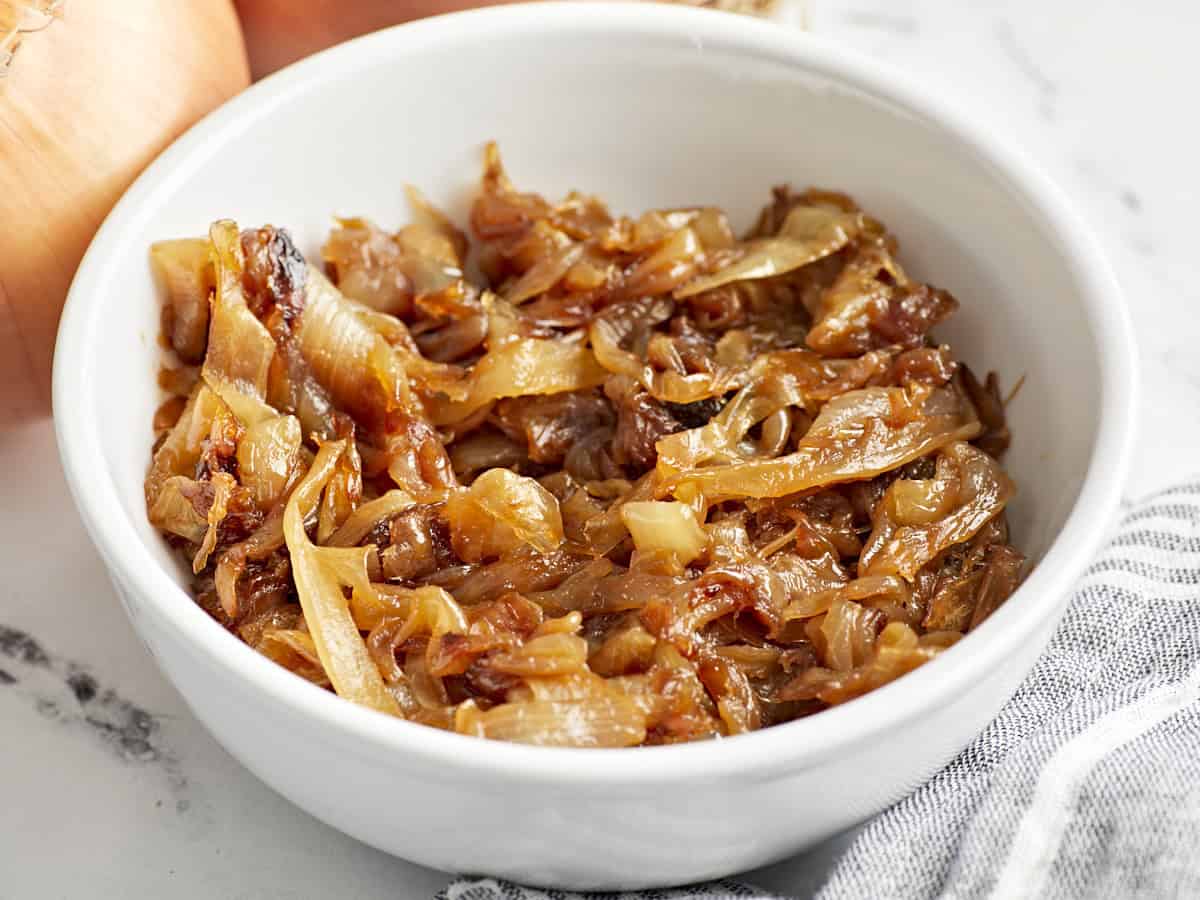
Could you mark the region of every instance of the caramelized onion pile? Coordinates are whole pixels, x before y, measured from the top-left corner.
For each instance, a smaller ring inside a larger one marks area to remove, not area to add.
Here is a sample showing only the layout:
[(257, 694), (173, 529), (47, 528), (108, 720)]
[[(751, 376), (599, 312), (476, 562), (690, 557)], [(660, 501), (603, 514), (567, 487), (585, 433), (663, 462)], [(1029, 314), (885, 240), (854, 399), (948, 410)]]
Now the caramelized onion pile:
[[(669, 743), (752, 731), (848, 701), (930, 660), (983, 622), (1017, 587), (1024, 558), (1008, 542), (1005, 508), (1015, 488), (997, 461), (1010, 440), (996, 378), (978, 379), (929, 333), (958, 306), (951, 294), (914, 280), (897, 264), (895, 237), (841, 193), (779, 188), (751, 231), (738, 238), (721, 210), (703, 206), (615, 218), (597, 198), (573, 192), (557, 204), (513, 188), (492, 145), (466, 236), (413, 191), (413, 223), (392, 234), (363, 219), (339, 220), (314, 265), (280, 228), (214, 223), (207, 238), (156, 243), (150, 255), (164, 291), (163, 328), (170, 358), (159, 379), (169, 396), (154, 418), (158, 437), (145, 487), (149, 519), (189, 561), (197, 603), (241, 640), (301, 677), (377, 711), (465, 734), (544, 745), (602, 747)], [(465, 276), (468, 252), (482, 279)]]

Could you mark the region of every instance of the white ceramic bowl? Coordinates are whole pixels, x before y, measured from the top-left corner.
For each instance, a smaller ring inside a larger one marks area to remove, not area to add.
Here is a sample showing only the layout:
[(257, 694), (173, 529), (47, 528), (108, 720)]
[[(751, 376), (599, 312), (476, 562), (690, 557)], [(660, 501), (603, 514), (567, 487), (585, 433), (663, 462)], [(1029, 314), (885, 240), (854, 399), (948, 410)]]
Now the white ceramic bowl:
[[(259, 777), (311, 814), (376, 847), (430, 866), (574, 888), (630, 888), (692, 881), (754, 867), (793, 853), (886, 807), (926, 778), (977, 733), (1018, 685), (1054, 628), (1072, 583), (1096, 549), (1118, 501), (1133, 431), (1134, 354), (1126, 312), (1104, 259), (1054, 187), (985, 128), (894, 71), (798, 32), (723, 14), (656, 6), (534, 5), (460, 14), (385, 31), (328, 51), (266, 80), (206, 118), (151, 166), (108, 218), (75, 278), (59, 335), (53, 388), (58, 438), (71, 489), (132, 621), (162, 668), (217, 739)], [(555, 750), (486, 742), (394, 720), (337, 699), (276, 667), (223, 631), (188, 598), (183, 574), (146, 520), (142, 494), (154, 406), (159, 302), (147, 263), (147, 244), (159, 238), (199, 234), (216, 217), (287, 225), (312, 252), (336, 214), (365, 214), (391, 226), (405, 219), (402, 183), (414, 182), (461, 217), (479, 173), (482, 141), (497, 138), (516, 184), (555, 195), (574, 185), (601, 194), (619, 210), (703, 203), (722, 204), (745, 224), (773, 183), (820, 184), (849, 191), (901, 236), (903, 260), (916, 274), (952, 289), (963, 308), (941, 333), (974, 365), (1026, 381), (1010, 413), (1016, 442), (1006, 462), (1021, 488), (1011, 513), (1015, 542), (1037, 562), (1024, 585), (985, 626), (931, 665), (846, 706), (748, 736), (684, 746), (606, 751)]]

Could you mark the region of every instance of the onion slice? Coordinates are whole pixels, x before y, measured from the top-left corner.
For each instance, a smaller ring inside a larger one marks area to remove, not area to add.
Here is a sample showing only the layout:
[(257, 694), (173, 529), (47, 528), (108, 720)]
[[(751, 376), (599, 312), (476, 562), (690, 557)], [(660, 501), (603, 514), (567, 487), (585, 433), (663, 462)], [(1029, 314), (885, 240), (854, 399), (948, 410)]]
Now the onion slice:
[(393, 715), (400, 715), (399, 707), (387, 688), (351, 615), (343, 588), (368, 595), (373, 593), (367, 574), (367, 557), (372, 548), (345, 548), (317, 547), (308, 539), (304, 521), (316, 512), (322, 489), (335, 472), (347, 444), (341, 440), (322, 445), (309, 471), (289, 498), (284, 515), (284, 535), (291, 558), (293, 574), (302, 610), (322, 665), (338, 695), (364, 706)]

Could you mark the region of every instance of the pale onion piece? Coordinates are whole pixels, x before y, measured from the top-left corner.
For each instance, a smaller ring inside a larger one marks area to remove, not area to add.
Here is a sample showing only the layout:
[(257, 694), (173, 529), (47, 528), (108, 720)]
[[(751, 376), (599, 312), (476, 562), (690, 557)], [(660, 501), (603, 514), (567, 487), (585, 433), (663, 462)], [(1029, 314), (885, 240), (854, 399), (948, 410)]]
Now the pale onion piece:
[(576, 635), (580, 630), (583, 623), (583, 614), (577, 610), (572, 610), (561, 616), (546, 619), (537, 627), (532, 636), (536, 638), (549, 635)]
[(739, 667), (715, 654), (700, 661), (697, 667), (697, 674), (717, 705), (719, 715), (729, 735), (734, 735), (757, 730), (762, 726), (762, 717), (758, 699), (746, 673)]
[(497, 349), (491, 349), (475, 364), (468, 377), (470, 388), (465, 400), (430, 404), (430, 417), (435, 425), (449, 425), (460, 421), (492, 401), (508, 397), (549, 394), (588, 389), (602, 384), (609, 374), (596, 360), (591, 350), (582, 344), (561, 339), (543, 339), (508, 337)]
[(270, 365), (275, 353), (275, 344), (269, 332), (247, 307), (241, 284), (244, 257), (236, 224), (228, 220), (220, 220), (210, 227), (210, 240), (214, 262), (216, 289), (213, 298), (207, 350), (202, 372), (205, 381), (210, 384), (219, 381), (227, 382), (235, 390), (261, 400), (265, 399)]
[(487, 318), (487, 333), (486, 346), (489, 351), (496, 350), (506, 342), (520, 337), (520, 316), (516, 308), (510, 303), (490, 292), (485, 292), (480, 299)]
[(585, 670), (568, 674), (545, 677), (525, 676), (523, 686), (512, 689), (512, 699), (554, 701), (573, 701), (585, 699), (593, 696), (611, 694), (612, 690), (603, 678), (590, 671)]
[(316, 540), (318, 544), (326, 544), (328, 539), (356, 508), (362, 496), (362, 465), (356, 442), (349, 440), (335, 471), (326, 483), (318, 509)]
[(564, 277), (569, 269), (582, 258), (584, 247), (580, 244), (570, 244), (548, 256), (541, 258), (514, 283), (504, 296), (508, 303), (518, 305), (550, 290)]
[(322, 385), (329, 391), (335, 402), (369, 427), (383, 427), (389, 410), (406, 405), (408, 398), (407, 375), (398, 356), (382, 335), (365, 323), (350, 304), (319, 270), (309, 265), (305, 285), (305, 308), (300, 320), (299, 339), (301, 353)]
[(255, 647), (257, 651), (292, 672), (322, 687), (329, 686), (329, 680), (320, 662), (311, 634), (297, 629), (272, 628), (264, 632)]
[(205, 568), (210, 555), (215, 548), (218, 536), (219, 526), (227, 514), (229, 501), (237, 484), (236, 480), (226, 472), (216, 472), (211, 478), (214, 494), (207, 516), (207, 528), (200, 547), (193, 559), (193, 572), (197, 574)]
[(635, 354), (620, 347), (621, 339), (627, 336), (623, 329), (617, 323), (602, 315), (594, 317), (589, 327), (589, 337), (596, 360), (606, 370), (611, 373), (627, 375), (644, 383), (653, 378), (653, 371)]
[(454, 259), (460, 264), (467, 254), (468, 246), (466, 237), (461, 230), (456, 227), (445, 213), (430, 202), (418, 188), (407, 183), (404, 187), (405, 194), (413, 215), (414, 223), (441, 234), (451, 243), (454, 251)]
[(622, 342), (634, 339), (636, 330), (668, 318), (672, 309), (671, 301), (664, 297), (644, 304), (641, 319), (614, 320), (604, 315), (594, 317), (588, 328), (588, 336), (596, 362), (610, 373), (626, 375), (635, 379), (657, 400), (674, 403), (689, 403), (724, 394), (743, 385), (752, 376), (749, 367), (733, 367), (710, 373), (684, 373), (677, 371), (657, 371), (634, 353), (621, 347)]
[(203, 370), (200, 378), (224, 403), (243, 426), (253, 426), (279, 416), (278, 411), (264, 400), (240, 389), (231, 381), (212, 370)]
[(397, 486), (407, 491), (421, 502), (439, 502), (445, 499), (458, 483), (440, 436), (425, 418), (402, 411), (398, 411), (389, 416), (388, 433), (373, 456), (369, 469), (377, 473), (383, 467)]
[(845, 672), (866, 663), (873, 652), (876, 634), (871, 613), (864, 607), (852, 601), (839, 597), (834, 600), (820, 625), (820, 629), (825, 639), (824, 661), (827, 667), (840, 672)]
[(981, 427), (970, 406), (949, 388), (935, 390), (874, 387), (843, 393), (826, 404), (792, 455), (687, 470), (664, 482), (663, 491), (690, 488), (703, 494), (711, 502), (738, 497), (773, 498), (835, 483), (869, 479), (957, 441), (972, 439)]
[[(806, 342), (811, 348), (832, 356), (853, 356), (867, 348), (860, 343), (871, 331), (871, 313), (881, 306), (886, 309), (894, 287), (908, 285), (908, 278), (889, 252), (881, 246), (868, 246), (857, 251), (830, 286), (822, 293)], [(880, 279), (881, 271), (889, 276), (886, 281)]]
[(840, 212), (817, 206), (799, 206), (791, 211), (775, 237), (748, 242), (743, 255), (731, 264), (710, 275), (694, 280), (675, 291), (675, 298), (683, 299), (737, 281), (772, 277), (792, 271), (835, 253), (847, 245), (862, 231), (862, 214)]
[(496, 468), (483, 472), (470, 487), (453, 492), (446, 502), (444, 514), (450, 528), (452, 545), (460, 559), (469, 563), (504, 555), (524, 545), (530, 546), (542, 553), (550, 553), (563, 542), (563, 526), (557, 499), (534, 479), (521, 476), (507, 469)]
[(182, 475), (167, 477), (158, 490), (156, 498), (149, 508), (148, 519), (157, 529), (177, 535), (192, 543), (198, 544), (204, 539), (208, 526), (207, 519), (197, 511), (182, 489), (195, 484), (194, 480)]
[(343, 590), (344, 585), (366, 595), (372, 593), (366, 571), (368, 548), (320, 548), (311, 543), (305, 531), (305, 519), (315, 512), (324, 485), (333, 474), (346, 444), (337, 440), (322, 445), (309, 471), (290, 496), (284, 514), (284, 535), (291, 558), (293, 576), (306, 622), (321, 662), (336, 692), (346, 699), (392, 715), (400, 715), (400, 709), (385, 684), (352, 617)]
[(623, 541), (628, 532), (621, 516), (621, 509), (626, 503), (653, 499), (659, 489), (659, 480), (655, 469), (642, 476), (631, 488), (626, 481), (621, 483), (616, 501), (603, 512), (593, 517), (584, 523), (583, 530), (585, 542), (592, 553), (598, 556), (606, 555)]
[(389, 491), (377, 498), (362, 504), (350, 514), (337, 530), (324, 543), (329, 546), (348, 547), (355, 546), (373, 530), (378, 524), (391, 518), (414, 505), (416, 501), (409, 493), (397, 488)]
[(706, 425), (665, 436), (656, 443), (657, 456), (656, 471), (664, 479), (688, 469), (703, 465), (735, 462), (741, 458), (740, 443), (753, 426), (789, 406), (801, 404), (804, 396), (791, 381), (784, 381), (778, 390), (766, 390), (761, 383), (753, 383), (743, 387)]
[(348, 297), (343, 296), (343, 301), (364, 324), (383, 337), (398, 355), (407, 374), (425, 391), (431, 393), (442, 393), (452, 400), (463, 400), (469, 395), (465, 369), (461, 366), (433, 361), (422, 355), (404, 322), (392, 315), (371, 308)]
[(472, 701), (466, 701), (456, 709), (455, 730), (466, 735), (544, 746), (575, 747), (624, 747), (639, 744), (646, 738), (646, 715), (632, 699), (612, 692), (608, 695), (563, 702), (537, 700), (526, 702), (502, 704), (484, 712)]
[(359, 630), (365, 632), (370, 632), (387, 619), (407, 619), (413, 610), (412, 590), (389, 584), (372, 583), (373, 590), (370, 595), (350, 594), (350, 612)]
[(210, 299), (215, 283), (210, 242), (206, 237), (155, 242), (150, 248), (150, 256), (153, 267), (164, 289), (166, 306), (170, 311), (168, 336), (174, 349), (184, 362), (199, 363), (204, 358), (208, 335)]
[(449, 593), (442, 588), (434, 586), (423, 586), (412, 590), (409, 595), (411, 604), (412, 613), (416, 618), (416, 626), (419, 631), (427, 631), (432, 637), (437, 638), (449, 633), (466, 634), (469, 628), (466, 617), (459, 605)]
[(371, 591), (356, 592), (351, 599), (350, 608), (354, 619), (360, 629), (370, 631), (389, 618), (403, 620), (403, 625), (392, 637), (392, 643), (397, 646), (414, 635), (428, 635), (436, 640), (447, 634), (467, 634), (470, 626), (461, 607), (444, 588), (429, 585), (411, 589), (393, 585), (370, 585)]
[(638, 262), (628, 274), (623, 290), (628, 297), (651, 296), (668, 293), (681, 285), (695, 273), (704, 256), (704, 248), (692, 228), (683, 227), (673, 234), (651, 254)]
[(551, 633), (532, 638), (520, 646), (494, 656), (488, 660), (488, 666), (497, 671), (520, 676), (546, 676), (563, 675), (583, 671), (587, 665), (588, 647), (587, 641), (577, 635), (564, 633)]
[(246, 561), (243, 554), (226, 551), (219, 555), (213, 575), (213, 583), (221, 608), (232, 621), (238, 615), (239, 604), (237, 594), (237, 585), (246, 567)]
[(514, 468), (529, 459), (529, 448), (524, 444), (518, 444), (506, 435), (489, 431), (475, 431), (462, 440), (458, 440), (449, 447), (448, 454), (456, 476), (463, 480), (469, 480), (476, 473), (495, 467)]
[(443, 232), (426, 224), (418, 222), (406, 226), (396, 233), (394, 240), (401, 253), (400, 264), (417, 295), (433, 294), (446, 289), (462, 279), (461, 262), (458, 255), (456, 242)]
[(672, 553), (685, 565), (703, 553), (708, 543), (708, 536), (698, 522), (693, 508), (685, 503), (661, 501), (637, 501), (625, 503), (621, 508), (621, 518), (630, 533), (639, 552), (664, 551)]
[(303, 439), (300, 423), (296, 417), (289, 415), (277, 415), (247, 427), (237, 446), (238, 475), (242, 486), (250, 491), (259, 508), (270, 508), (281, 498), (294, 477), (300, 463), (300, 451)]
[(653, 654), (657, 639), (647, 631), (639, 621), (634, 622), (610, 634), (589, 658), (589, 669), (600, 676), (619, 676), (648, 669), (653, 661)]
[(160, 491), (168, 478), (178, 475), (192, 476), (201, 455), (204, 440), (209, 436), (213, 422), (219, 414), (228, 414), (228, 409), (215, 393), (201, 383), (194, 388), (182, 414), (154, 456), (144, 487), (148, 506), (153, 507)]
[(899, 575), (911, 582), (919, 570), (951, 545), (967, 541), (1003, 510), (1016, 492), (1014, 483), (991, 456), (966, 443), (956, 442), (947, 447), (938, 457), (935, 478), (926, 480), (899, 479), (891, 485), (878, 505), (872, 535), (864, 547), (858, 566), (862, 575)]
[(955, 641), (950, 635), (935, 633), (919, 637), (909, 626), (901, 622), (890, 622), (875, 640), (875, 649), (872, 658), (863, 665), (851, 671), (840, 673), (814, 667), (801, 673), (782, 693), (783, 699), (803, 699), (818, 698), (827, 703), (836, 704), (859, 696), (911, 671), (933, 658)]
[(732, 228), (724, 211), (715, 207), (707, 207), (702, 209), (692, 223), (692, 227), (701, 241), (706, 251), (710, 252), (730, 249), (736, 245), (736, 240)]

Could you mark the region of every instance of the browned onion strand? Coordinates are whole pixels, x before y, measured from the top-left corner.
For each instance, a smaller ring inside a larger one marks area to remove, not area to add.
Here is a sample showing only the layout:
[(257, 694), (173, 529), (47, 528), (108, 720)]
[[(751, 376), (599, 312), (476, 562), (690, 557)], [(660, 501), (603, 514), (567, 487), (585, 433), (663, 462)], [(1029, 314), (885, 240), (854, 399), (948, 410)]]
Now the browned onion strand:
[[(282, 230), (214, 223), (208, 238), (155, 244), (151, 255), (166, 292), (164, 328), (175, 358), (160, 382), (172, 396), (155, 414), (156, 446), (145, 486), (148, 517), (194, 568), (196, 602), (252, 648), (316, 685), (384, 713), (471, 735), (553, 746), (605, 747), (668, 743), (751, 732), (850, 700), (924, 664), (983, 622), (1018, 586), (1024, 557), (1009, 544), (1005, 510), (1016, 489), (997, 461), (1011, 440), (997, 377), (977, 378), (928, 332), (958, 307), (950, 293), (915, 281), (896, 263), (897, 240), (842, 193), (779, 188), (744, 240), (715, 207), (649, 211), (638, 218), (613, 216), (598, 198), (573, 192), (558, 204), (514, 189), (492, 145), (466, 236), (411, 188), (414, 222), (392, 234), (363, 219), (339, 219), (314, 269)], [(486, 280), (467, 280), (469, 253)]]

